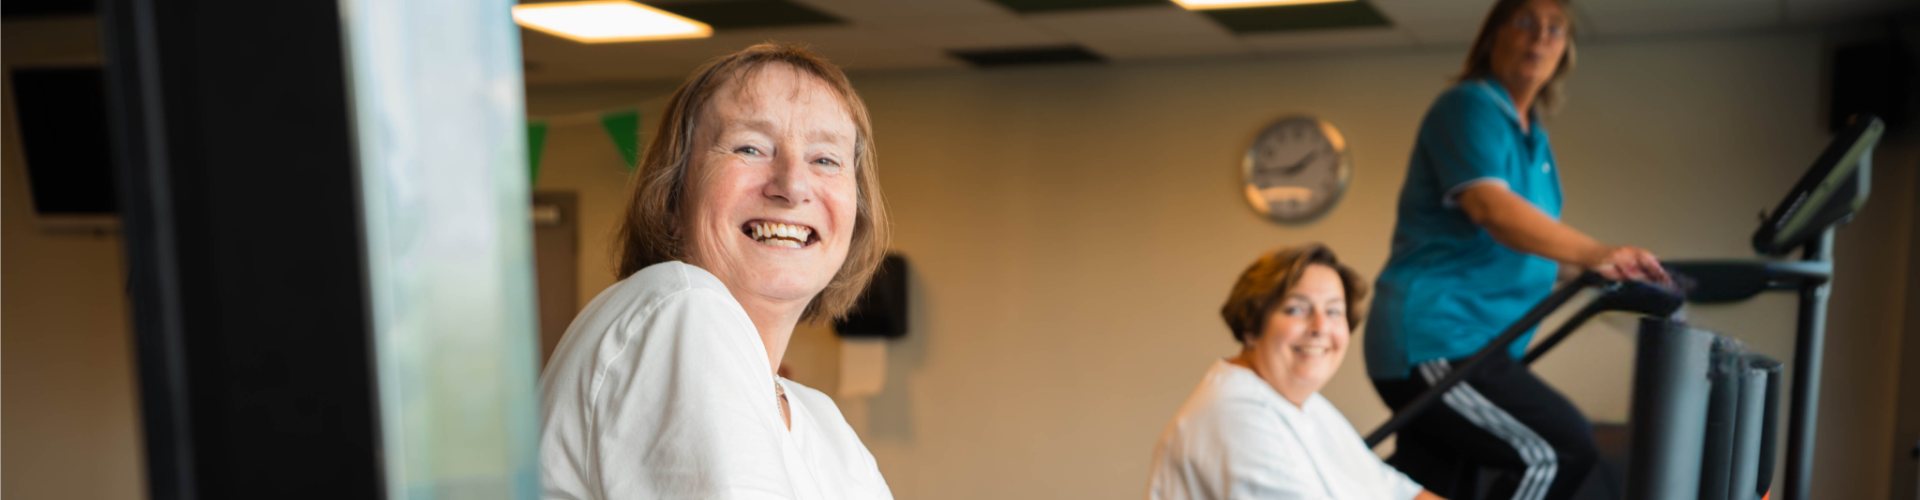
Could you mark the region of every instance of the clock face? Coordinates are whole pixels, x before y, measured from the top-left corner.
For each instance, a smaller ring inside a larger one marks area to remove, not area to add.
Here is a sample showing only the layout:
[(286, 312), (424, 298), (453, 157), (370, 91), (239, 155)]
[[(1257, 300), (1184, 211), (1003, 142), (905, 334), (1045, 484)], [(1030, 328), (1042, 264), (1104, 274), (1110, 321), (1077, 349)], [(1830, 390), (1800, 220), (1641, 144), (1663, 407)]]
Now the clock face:
[(1337, 202), (1346, 189), (1352, 174), (1351, 158), (1344, 139), (1330, 123), (1308, 116), (1291, 116), (1272, 123), (1257, 137), (1247, 153), (1242, 167), (1245, 195), (1255, 211), (1278, 222), (1291, 223), (1309, 222), (1328, 212)]

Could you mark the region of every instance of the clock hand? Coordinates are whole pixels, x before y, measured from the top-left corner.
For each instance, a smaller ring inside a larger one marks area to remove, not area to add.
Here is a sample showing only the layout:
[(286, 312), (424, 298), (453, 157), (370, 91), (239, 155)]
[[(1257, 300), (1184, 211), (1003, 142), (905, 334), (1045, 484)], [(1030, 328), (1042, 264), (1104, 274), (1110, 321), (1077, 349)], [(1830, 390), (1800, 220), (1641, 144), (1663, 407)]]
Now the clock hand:
[(1292, 176), (1297, 174), (1315, 159), (1316, 159), (1320, 152), (1316, 150), (1308, 155), (1299, 162), (1291, 166), (1282, 169), (1282, 173), (1287, 176)]

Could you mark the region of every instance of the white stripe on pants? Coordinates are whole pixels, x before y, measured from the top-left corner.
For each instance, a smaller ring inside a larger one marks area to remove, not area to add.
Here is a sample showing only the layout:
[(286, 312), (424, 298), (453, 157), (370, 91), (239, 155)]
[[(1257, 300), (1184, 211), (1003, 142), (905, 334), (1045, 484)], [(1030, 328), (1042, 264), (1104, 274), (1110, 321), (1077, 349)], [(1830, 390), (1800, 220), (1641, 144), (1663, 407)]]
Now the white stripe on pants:
[[(1557, 473), (1557, 454), (1549, 443), (1504, 410), (1495, 405), (1466, 382), (1462, 382), (1442, 396), (1443, 403), (1475, 426), (1487, 431), (1504, 441), (1516, 450), (1527, 467), (1512, 500), (1540, 500), (1545, 496)], [(1420, 372), (1430, 386), (1444, 378), (1451, 369), (1446, 359), (1437, 359), (1418, 365)]]

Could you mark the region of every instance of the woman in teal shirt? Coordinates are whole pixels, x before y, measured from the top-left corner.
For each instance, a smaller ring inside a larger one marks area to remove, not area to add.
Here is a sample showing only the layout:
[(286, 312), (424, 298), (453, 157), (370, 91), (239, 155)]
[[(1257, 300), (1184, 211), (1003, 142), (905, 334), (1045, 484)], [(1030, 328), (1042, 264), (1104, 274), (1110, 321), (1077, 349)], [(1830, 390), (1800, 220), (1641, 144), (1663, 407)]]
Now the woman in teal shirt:
[[(1560, 87), (1573, 67), (1574, 53), (1565, 0), (1499, 0), (1482, 27), (1458, 83), (1438, 97), (1422, 123), (1399, 202), (1391, 256), (1379, 279), (1364, 345), (1369, 374), (1377, 390), (1391, 407), (1400, 408), (1447, 374), (1451, 365), (1473, 354), (1549, 293), (1561, 267), (1592, 270), (1616, 280), (1667, 280), (1656, 258), (1643, 248), (1605, 245), (1558, 221), (1562, 202), (1557, 165), (1540, 116), (1560, 101)], [(1471, 498), (1480, 467), (1501, 470), (1487, 498), (1529, 500), (1570, 498), (1597, 458), (1588, 423), (1573, 404), (1514, 360), (1524, 353), (1529, 335), (1514, 343), (1509, 357), (1497, 356), (1398, 434), (1392, 464), (1433, 492), (1449, 498)]]

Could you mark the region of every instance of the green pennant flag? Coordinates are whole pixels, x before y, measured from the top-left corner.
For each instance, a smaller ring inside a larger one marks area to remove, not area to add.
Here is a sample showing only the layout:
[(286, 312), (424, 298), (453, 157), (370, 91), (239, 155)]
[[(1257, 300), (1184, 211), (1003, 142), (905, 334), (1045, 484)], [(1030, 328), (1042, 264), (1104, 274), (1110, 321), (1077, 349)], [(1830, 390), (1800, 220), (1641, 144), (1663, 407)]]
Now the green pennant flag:
[(545, 120), (530, 120), (527, 125), (527, 147), (530, 172), (530, 184), (537, 184), (540, 167), (540, 160), (548, 125)]
[(601, 119), (603, 126), (612, 138), (616, 146), (621, 153), (630, 171), (634, 170), (637, 166), (640, 150), (639, 142), (640, 120), (640, 114), (637, 108), (612, 111), (602, 114)]

